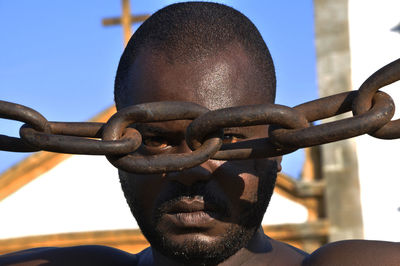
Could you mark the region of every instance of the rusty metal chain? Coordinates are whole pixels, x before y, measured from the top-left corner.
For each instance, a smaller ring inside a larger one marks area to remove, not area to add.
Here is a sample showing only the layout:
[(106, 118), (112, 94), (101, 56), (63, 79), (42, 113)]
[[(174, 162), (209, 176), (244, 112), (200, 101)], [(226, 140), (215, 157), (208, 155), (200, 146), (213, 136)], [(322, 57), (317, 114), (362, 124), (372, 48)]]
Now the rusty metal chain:
[[(393, 139), (400, 138), (400, 120), (390, 121), (394, 114), (394, 103), (389, 95), (378, 90), (400, 79), (400, 58), (380, 69), (367, 79), (357, 91), (346, 92), (301, 104), (292, 108), (275, 104), (268, 104), (234, 107), (211, 111), (204, 107), (188, 102), (157, 102), (134, 105), (119, 111), (110, 118), (107, 123), (80, 122), (51, 122), (33, 109), (14, 103), (0, 101), (0, 118), (15, 120), (26, 123), (20, 129), (20, 138), (0, 135), (0, 150), (19, 152), (46, 151), (76, 154), (103, 155), (116, 167), (126, 171), (138, 173), (161, 173), (186, 169), (201, 164), (209, 159), (228, 160), (270, 157), (283, 155), (301, 148), (324, 144), (365, 134), (384, 139)], [(135, 127), (136, 123), (161, 122), (175, 120), (193, 120), (186, 129), (186, 142), (193, 151), (188, 153), (144, 155), (139, 151), (142, 144), (142, 135)], [(243, 127), (255, 125), (269, 125), (269, 137), (265, 138), (246, 140), (235, 143), (223, 144), (223, 129), (229, 127)], [(318, 125), (312, 125), (311, 122), (339, 115), (349, 111), (353, 111), (353, 117)]]
[[(127, 154), (123, 156), (113, 156), (107, 155), (107, 159), (116, 167), (130, 172), (143, 173), (159, 173), (173, 171), (178, 171), (198, 165), (209, 159), (213, 154), (217, 152), (222, 144), (222, 140), (223, 132), (212, 132), (207, 138), (201, 146), (197, 149), (190, 153), (172, 154), (164, 154), (144, 156)], [(208, 112), (208, 109), (193, 103), (183, 102), (157, 102), (151, 103), (141, 104), (129, 107), (122, 110), (111, 117), (108, 122), (103, 133), (103, 140), (119, 140), (122, 130), (132, 124), (142, 122), (159, 122), (164, 121), (194, 119)]]

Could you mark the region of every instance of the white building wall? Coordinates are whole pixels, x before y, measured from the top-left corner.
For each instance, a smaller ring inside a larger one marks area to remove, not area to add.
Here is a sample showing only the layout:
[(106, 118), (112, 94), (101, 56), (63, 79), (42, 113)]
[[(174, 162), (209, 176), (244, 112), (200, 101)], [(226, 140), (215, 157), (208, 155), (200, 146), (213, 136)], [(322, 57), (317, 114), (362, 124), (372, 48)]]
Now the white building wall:
[[(137, 224), (130, 212), (120, 187), (117, 171), (103, 156), (92, 156), (76, 155), (69, 158), (34, 180), (19, 190), (0, 202), (0, 239), (32, 235), (53, 234), (67, 232), (76, 232), (100, 230), (130, 229), (138, 228)], [(305, 207), (275, 194), (273, 198), (264, 220), (263, 224), (290, 223), (300, 223), (307, 220), (307, 211)]]
[[(359, 171), (361, 194), (361, 199), (364, 227), (364, 234), (366, 239), (376, 239), (394, 241), (400, 241), (400, 144), (400, 140), (381, 140), (366, 136), (356, 138), (359, 166)], [(358, 89), (362, 82), (378, 69), (400, 57), (400, 33), (390, 30), (400, 22), (400, 0), (349, 0), (349, 16), (352, 81), (353, 89)], [(400, 108), (400, 81), (382, 89), (391, 95), (396, 105)], [(395, 117), (399, 118), (400, 111), (396, 111)]]
[(131, 214), (120, 187), (116, 169), (109, 164), (105, 157), (76, 155), (69, 158), (23, 187), (19, 190), (0, 202), (0, 238), (6, 238), (33, 235), (100, 230), (108, 230), (124, 228), (133, 228), (137, 227), (136, 223)]

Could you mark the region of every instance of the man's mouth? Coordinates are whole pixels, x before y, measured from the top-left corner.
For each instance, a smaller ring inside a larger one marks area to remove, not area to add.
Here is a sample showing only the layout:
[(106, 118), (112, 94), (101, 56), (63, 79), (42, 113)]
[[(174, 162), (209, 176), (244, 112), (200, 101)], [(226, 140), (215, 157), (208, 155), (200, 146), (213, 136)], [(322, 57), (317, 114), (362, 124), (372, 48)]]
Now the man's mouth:
[(164, 212), (166, 215), (176, 226), (188, 228), (193, 227), (203, 227), (209, 225), (214, 222), (218, 215), (218, 207), (212, 204), (206, 203), (201, 199), (197, 198), (188, 198), (184, 197), (179, 200), (174, 202), (164, 209)]

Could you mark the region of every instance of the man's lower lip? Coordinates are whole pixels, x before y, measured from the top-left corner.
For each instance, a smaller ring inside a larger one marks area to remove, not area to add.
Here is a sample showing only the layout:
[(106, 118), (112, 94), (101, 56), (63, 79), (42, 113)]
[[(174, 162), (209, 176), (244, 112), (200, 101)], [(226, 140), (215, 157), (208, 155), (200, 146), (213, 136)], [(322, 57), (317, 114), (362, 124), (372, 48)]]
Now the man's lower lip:
[(194, 212), (187, 212), (167, 214), (167, 216), (173, 220), (176, 225), (186, 227), (195, 227), (207, 225), (215, 220), (211, 213), (203, 211), (198, 211)]

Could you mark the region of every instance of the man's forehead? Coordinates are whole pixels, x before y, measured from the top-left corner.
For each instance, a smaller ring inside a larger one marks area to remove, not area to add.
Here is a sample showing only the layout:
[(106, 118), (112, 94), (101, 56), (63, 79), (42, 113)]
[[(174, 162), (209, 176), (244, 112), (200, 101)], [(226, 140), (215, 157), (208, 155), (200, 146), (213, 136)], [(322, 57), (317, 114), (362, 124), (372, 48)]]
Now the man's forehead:
[(136, 104), (145, 102), (166, 101), (190, 101), (204, 106), (212, 110), (231, 106), (251, 104), (256, 103), (250, 98), (257, 99), (257, 97), (251, 97), (253, 91), (253, 95), (259, 93), (253, 90), (249, 90), (249, 80), (251, 80), (253, 73), (249, 71), (250, 65), (249, 58), (243, 50), (238, 48), (229, 48), (214, 56), (210, 56), (193, 62), (171, 62), (158, 53), (155, 54), (145, 50), (141, 52), (130, 69), (127, 85), (126, 83), (128, 101), (132, 104)]

